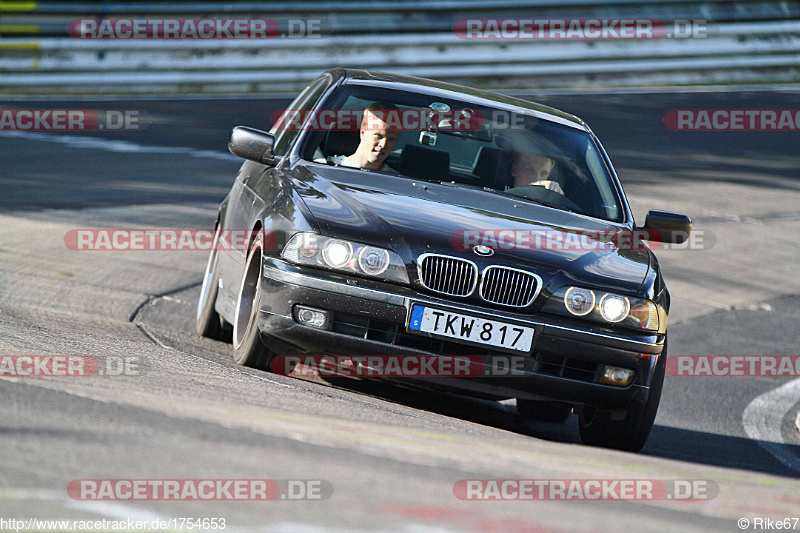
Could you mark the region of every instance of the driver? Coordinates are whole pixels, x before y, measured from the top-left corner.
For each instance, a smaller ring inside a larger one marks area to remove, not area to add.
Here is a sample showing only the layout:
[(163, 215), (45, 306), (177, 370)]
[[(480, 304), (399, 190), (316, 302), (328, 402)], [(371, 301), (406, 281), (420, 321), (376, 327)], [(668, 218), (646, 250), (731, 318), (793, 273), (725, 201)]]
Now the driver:
[(555, 166), (555, 162), (552, 158), (542, 155), (537, 155), (529, 153), (514, 151), (512, 157), (511, 173), (514, 178), (514, 187), (520, 187), (530, 185), (541, 186), (563, 195), (565, 194), (559, 183), (551, 175)]
[(385, 160), (394, 148), (400, 136), (400, 130), (387, 127), (388, 113), (399, 113), (398, 108), (392, 104), (380, 103), (372, 103), (365, 109), (360, 128), (360, 142), (354, 153), (346, 156), (342, 155), (330, 157), (328, 160), (332, 163), (343, 166), (373, 170), (393, 170), (384, 165)]

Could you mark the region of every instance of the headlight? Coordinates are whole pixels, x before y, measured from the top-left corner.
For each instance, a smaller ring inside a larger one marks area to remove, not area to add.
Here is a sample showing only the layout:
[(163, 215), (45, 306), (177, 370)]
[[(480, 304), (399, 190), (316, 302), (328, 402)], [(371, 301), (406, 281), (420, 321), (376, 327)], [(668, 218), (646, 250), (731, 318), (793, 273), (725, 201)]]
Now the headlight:
[(594, 292), (590, 290), (576, 287), (570, 287), (565, 294), (564, 301), (567, 310), (573, 314), (579, 316), (583, 316), (591, 312), (594, 307), (596, 298)]
[(322, 253), (323, 259), (328, 266), (335, 268), (340, 268), (346, 265), (353, 256), (353, 246), (349, 242), (335, 239), (329, 239), (324, 243)]
[(647, 299), (625, 296), (592, 289), (577, 287), (562, 287), (553, 293), (541, 311), (562, 314), (568, 314), (607, 324), (611, 323), (643, 330), (654, 331), (659, 331), (659, 313), (658, 306), (653, 302)]
[(302, 232), (294, 235), (285, 246), (281, 255), (283, 259), (293, 263), (311, 266), (382, 279), (408, 284), (409, 280), (405, 265), (401, 258), (394, 252), (381, 248), (341, 239), (325, 237), (314, 233)]
[(630, 309), (630, 303), (627, 297), (610, 294), (605, 294), (601, 300), (599, 305), (601, 316), (606, 320), (610, 322), (615, 323), (620, 321), (627, 317)]
[(358, 263), (362, 270), (368, 274), (373, 275), (379, 275), (386, 271), (389, 266), (390, 260), (389, 252), (379, 248), (369, 246), (363, 248), (360, 252), (358, 258)]

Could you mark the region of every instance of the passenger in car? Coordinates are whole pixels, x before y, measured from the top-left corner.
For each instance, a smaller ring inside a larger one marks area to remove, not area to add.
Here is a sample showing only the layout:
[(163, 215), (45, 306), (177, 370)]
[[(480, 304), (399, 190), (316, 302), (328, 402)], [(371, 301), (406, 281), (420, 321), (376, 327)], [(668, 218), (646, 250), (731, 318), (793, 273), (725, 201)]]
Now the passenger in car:
[(387, 124), (389, 113), (399, 113), (398, 108), (392, 104), (380, 103), (372, 103), (365, 109), (360, 128), (360, 142), (354, 153), (349, 155), (340, 155), (329, 157), (328, 162), (343, 166), (373, 170), (395, 171), (383, 165), (387, 157), (391, 153), (398, 141), (401, 132), (397, 129), (388, 129)]
[(514, 178), (514, 187), (520, 187), (530, 185), (541, 186), (563, 195), (565, 194), (559, 183), (553, 173), (555, 165), (554, 159), (543, 155), (539, 155), (515, 151), (512, 155), (511, 173)]

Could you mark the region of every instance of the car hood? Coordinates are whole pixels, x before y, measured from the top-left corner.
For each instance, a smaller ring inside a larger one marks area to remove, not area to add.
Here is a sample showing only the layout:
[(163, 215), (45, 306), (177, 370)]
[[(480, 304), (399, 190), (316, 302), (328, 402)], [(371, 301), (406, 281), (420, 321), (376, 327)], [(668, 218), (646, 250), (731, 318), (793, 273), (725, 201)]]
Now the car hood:
[[(317, 165), (296, 166), (290, 174), (297, 193), (308, 208), (320, 233), (389, 248), (399, 254), (412, 267), (422, 253), (436, 253), (465, 258), (475, 262), (481, 270), (487, 265), (504, 265), (535, 272), (551, 290), (563, 284), (584, 284), (637, 295), (650, 266), (651, 251), (643, 248), (619, 247), (610, 242), (600, 243), (584, 237), (588, 231), (612, 236), (629, 231), (615, 224), (477, 189), (434, 183), (355, 170)], [(479, 256), (471, 248), (476, 244), (484, 244), (496, 250), (492, 256)], [(518, 246), (508, 243), (512, 235), (516, 238), (527, 239), (530, 244)], [(538, 234), (541, 245), (535, 245)], [(501, 230), (516, 232), (499, 234)], [(491, 239), (500, 237), (500, 243)]]

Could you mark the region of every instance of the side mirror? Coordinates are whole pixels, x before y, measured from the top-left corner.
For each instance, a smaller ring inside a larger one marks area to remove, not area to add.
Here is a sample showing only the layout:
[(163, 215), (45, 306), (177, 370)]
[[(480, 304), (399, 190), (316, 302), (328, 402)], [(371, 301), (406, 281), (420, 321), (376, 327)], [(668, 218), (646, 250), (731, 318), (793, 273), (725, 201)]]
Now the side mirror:
[(648, 212), (644, 226), (639, 229), (647, 232), (647, 240), (658, 242), (680, 244), (688, 240), (692, 227), (692, 223), (690, 217), (682, 214), (657, 210), (652, 210)]
[(240, 157), (263, 164), (274, 164), (274, 159), (272, 153), (275, 141), (275, 137), (269, 133), (247, 127), (239, 126), (233, 129), (228, 143), (228, 147), (231, 153)]

